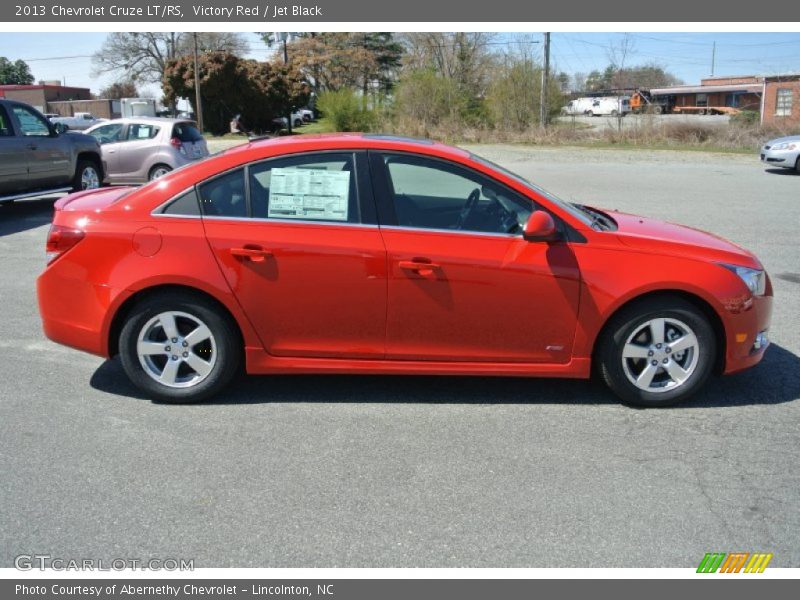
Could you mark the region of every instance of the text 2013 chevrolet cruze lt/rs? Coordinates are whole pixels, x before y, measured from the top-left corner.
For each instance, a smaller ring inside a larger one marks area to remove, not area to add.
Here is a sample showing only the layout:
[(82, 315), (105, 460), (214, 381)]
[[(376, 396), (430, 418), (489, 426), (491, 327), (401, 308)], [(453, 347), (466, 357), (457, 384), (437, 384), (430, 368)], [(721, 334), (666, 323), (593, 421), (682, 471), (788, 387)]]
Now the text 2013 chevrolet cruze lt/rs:
[(47, 242), (48, 266), (37, 282), (44, 331), (52, 340), (107, 358), (118, 354), (129, 378), (154, 399), (195, 402), (218, 394), (243, 366), (251, 374), (320, 373), (450, 374), (588, 378), (593, 367), (625, 403), (661, 407), (688, 398), (714, 372), (731, 373), (757, 364), (765, 353), (773, 293), (769, 279), (755, 255), (711, 234), (647, 218), (566, 203), (525, 180), (466, 151), (430, 142), (380, 136), (344, 134), (252, 142), (176, 171), (139, 189), (102, 189), (74, 194), (59, 201)]

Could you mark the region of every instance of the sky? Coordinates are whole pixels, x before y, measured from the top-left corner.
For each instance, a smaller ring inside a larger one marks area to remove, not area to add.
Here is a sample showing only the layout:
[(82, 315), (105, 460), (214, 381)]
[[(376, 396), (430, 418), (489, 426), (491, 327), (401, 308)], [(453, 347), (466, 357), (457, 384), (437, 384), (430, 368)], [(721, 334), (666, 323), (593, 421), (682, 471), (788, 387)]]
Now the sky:
[[(654, 62), (688, 84), (699, 83), (700, 79), (711, 74), (712, 48), (716, 42), (714, 75), (738, 75), (800, 73), (800, 33), (664, 33), (566, 33), (556, 32), (551, 34), (551, 59), (555, 70), (571, 73), (605, 69), (609, 62), (609, 53), (627, 39), (630, 49), (626, 62), (630, 67)], [(70, 86), (87, 87), (96, 92), (116, 79), (116, 74), (92, 76), (91, 55), (101, 47), (107, 34), (96, 32), (76, 33), (3, 33), (0, 37), (0, 55), (13, 60), (22, 59), (28, 63), (36, 80), (60, 80)], [(256, 34), (243, 32), (250, 45), (249, 57), (263, 60), (272, 54)], [(517, 34), (503, 33), (496, 36), (492, 47), (499, 50)], [(521, 34), (529, 41), (541, 40), (541, 35), (536, 33)], [(156, 86), (150, 86), (148, 91), (157, 97), (161, 94)]]

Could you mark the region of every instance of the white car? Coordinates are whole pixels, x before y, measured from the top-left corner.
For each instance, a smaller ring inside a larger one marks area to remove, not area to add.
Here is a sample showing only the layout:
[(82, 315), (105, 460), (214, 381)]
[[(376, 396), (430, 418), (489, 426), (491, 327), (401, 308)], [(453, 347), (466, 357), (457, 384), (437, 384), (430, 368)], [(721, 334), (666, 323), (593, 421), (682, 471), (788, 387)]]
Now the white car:
[(793, 168), (800, 173), (800, 136), (788, 136), (771, 140), (762, 146), (760, 154), (761, 161), (771, 166), (791, 169)]
[(624, 115), (631, 112), (630, 102), (630, 98), (626, 96), (618, 97), (602, 97), (594, 98), (592, 105), (586, 113), (589, 116), (613, 116)]

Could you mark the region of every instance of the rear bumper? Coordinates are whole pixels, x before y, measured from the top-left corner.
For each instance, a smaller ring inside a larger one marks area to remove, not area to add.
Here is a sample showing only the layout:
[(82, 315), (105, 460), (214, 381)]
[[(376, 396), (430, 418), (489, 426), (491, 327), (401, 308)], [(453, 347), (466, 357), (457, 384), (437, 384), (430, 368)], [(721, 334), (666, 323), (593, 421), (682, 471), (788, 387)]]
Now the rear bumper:
[(37, 280), (37, 292), (39, 309), (45, 335), (52, 341), (103, 357), (110, 357), (108, 343), (110, 324), (108, 318), (121, 303), (132, 294), (126, 290), (117, 290), (104, 285), (92, 284), (82, 280), (60, 276), (54, 269), (47, 269)]
[(725, 325), (727, 346), (725, 362), (723, 373), (728, 374), (738, 372), (753, 366), (760, 362), (769, 344), (757, 344), (758, 334), (764, 334), (768, 336), (772, 312), (773, 296), (753, 297), (751, 306), (740, 311), (728, 311)]

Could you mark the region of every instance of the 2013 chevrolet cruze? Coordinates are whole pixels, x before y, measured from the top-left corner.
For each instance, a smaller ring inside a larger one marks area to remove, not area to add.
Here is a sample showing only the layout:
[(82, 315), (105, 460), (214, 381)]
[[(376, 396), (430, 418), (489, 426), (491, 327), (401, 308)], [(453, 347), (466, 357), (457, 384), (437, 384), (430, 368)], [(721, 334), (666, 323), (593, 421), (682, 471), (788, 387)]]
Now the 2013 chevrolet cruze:
[(711, 234), (643, 217), (566, 203), (527, 181), (468, 152), (431, 142), (382, 136), (339, 134), (252, 142), (181, 169), (138, 189), (103, 189), (76, 193), (59, 201), (47, 242), (48, 266), (38, 281), (38, 296), (45, 332), (52, 340), (107, 358), (118, 354), (129, 378), (153, 398), (178, 402), (199, 401), (219, 393), (243, 365), (248, 373), (359, 373), (589, 377), (592, 367), (626, 403), (663, 407), (689, 397), (715, 371), (728, 374), (757, 364), (765, 353), (773, 290), (763, 267), (752, 254)]

